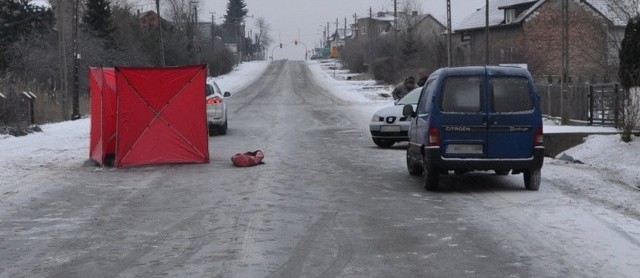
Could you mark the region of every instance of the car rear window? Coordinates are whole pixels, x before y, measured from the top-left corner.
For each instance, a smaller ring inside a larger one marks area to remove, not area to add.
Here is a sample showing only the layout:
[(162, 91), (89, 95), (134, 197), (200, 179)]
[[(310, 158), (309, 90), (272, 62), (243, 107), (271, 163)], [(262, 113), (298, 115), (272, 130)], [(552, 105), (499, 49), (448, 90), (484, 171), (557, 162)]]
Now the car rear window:
[(447, 77), (445, 80), (441, 100), (441, 110), (444, 112), (458, 112), (467, 113), (482, 112), (481, 100), (482, 102), (481, 94), (483, 81), (481, 77)]
[(523, 112), (532, 110), (534, 105), (533, 102), (528, 79), (519, 77), (494, 77), (491, 82), (493, 91), (492, 108), (493, 112), (500, 113)]
[(214, 90), (212, 86), (208, 84), (206, 86), (206, 95), (207, 97), (212, 95), (214, 94)]

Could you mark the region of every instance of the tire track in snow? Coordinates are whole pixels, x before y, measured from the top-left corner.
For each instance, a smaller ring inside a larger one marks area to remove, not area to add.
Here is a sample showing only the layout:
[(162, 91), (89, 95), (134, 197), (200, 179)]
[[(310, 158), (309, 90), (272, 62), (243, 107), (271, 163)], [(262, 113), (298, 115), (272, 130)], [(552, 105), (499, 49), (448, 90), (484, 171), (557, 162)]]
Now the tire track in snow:
[(337, 212), (333, 213), (326, 213), (318, 220), (308, 228), (305, 234), (295, 247), (289, 259), (274, 272), (267, 276), (267, 278), (286, 277), (301, 277), (304, 265), (311, 253), (314, 243), (321, 233), (327, 231), (331, 233), (337, 244), (337, 253), (336, 257), (331, 263), (318, 277), (329, 278), (338, 276), (350, 261), (353, 255), (353, 251), (348, 236), (344, 232), (338, 229), (335, 223)]

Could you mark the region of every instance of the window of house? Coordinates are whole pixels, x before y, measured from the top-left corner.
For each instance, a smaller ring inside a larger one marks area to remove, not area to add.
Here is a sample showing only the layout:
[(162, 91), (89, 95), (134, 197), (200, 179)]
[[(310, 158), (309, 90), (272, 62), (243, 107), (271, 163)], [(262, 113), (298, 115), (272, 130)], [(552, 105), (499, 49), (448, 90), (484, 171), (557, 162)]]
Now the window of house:
[(514, 9), (509, 9), (505, 10), (505, 23), (508, 24), (514, 22), (516, 17), (516, 10)]
[(366, 34), (366, 30), (367, 30), (365, 26), (364, 26), (360, 29), (362, 30), (361, 33), (362, 35)]

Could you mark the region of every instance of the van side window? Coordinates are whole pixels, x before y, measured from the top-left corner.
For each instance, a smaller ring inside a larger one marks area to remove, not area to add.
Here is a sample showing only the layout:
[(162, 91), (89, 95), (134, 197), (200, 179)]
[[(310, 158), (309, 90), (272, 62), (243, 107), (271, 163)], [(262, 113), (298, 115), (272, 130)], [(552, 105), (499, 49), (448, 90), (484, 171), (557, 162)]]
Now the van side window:
[(492, 112), (500, 113), (519, 112), (524, 112), (533, 110), (533, 101), (528, 79), (520, 77), (493, 77), (491, 82), (492, 88)]
[(421, 98), (419, 102), (419, 107), (417, 108), (418, 114), (424, 114), (431, 113), (432, 108), (432, 104), (433, 94), (435, 87), (436, 84), (435, 79), (430, 79), (425, 86), (424, 92), (422, 93)]
[(465, 77), (446, 77), (442, 91), (441, 104), (441, 110), (444, 112), (458, 112), (467, 113), (482, 112), (482, 90), (483, 82), (481, 77), (475, 77), (467, 76)]

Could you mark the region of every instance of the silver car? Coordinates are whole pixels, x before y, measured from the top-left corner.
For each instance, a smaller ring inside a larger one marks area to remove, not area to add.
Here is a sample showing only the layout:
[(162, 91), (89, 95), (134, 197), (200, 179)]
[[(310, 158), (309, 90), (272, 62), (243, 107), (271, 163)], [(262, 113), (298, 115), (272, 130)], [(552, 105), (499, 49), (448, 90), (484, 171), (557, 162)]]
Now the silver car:
[(226, 135), (228, 126), (226, 104), (224, 99), (229, 97), (232, 95), (228, 92), (222, 93), (220, 89), (216, 83), (210, 80), (206, 85), (206, 99), (207, 115), (209, 135), (211, 136), (217, 134)]
[(422, 86), (413, 90), (396, 102), (394, 106), (384, 108), (377, 111), (374, 114), (370, 124), (370, 131), (374, 143), (380, 147), (387, 148), (392, 146), (397, 142), (408, 141), (408, 133), (410, 126), (410, 121), (407, 117), (403, 116), (403, 109), (405, 105), (412, 105), (416, 108), (422, 88)]

